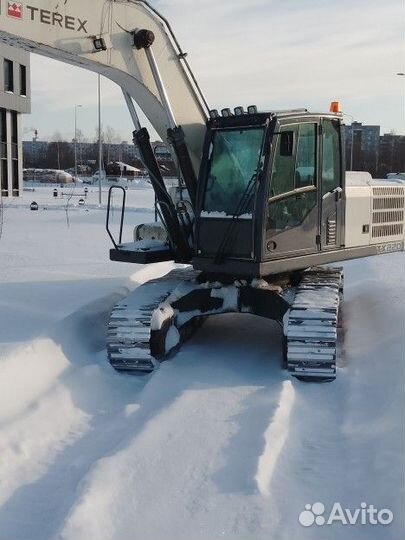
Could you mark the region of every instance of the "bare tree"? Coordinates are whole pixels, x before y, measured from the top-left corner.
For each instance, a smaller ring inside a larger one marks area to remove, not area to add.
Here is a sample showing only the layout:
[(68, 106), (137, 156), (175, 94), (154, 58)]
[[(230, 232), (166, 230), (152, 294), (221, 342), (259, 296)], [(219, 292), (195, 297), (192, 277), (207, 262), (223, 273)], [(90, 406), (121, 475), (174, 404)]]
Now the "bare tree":
[(84, 132), (80, 129), (77, 129), (77, 142), (80, 143), (85, 143), (89, 142), (89, 138), (85, 136)]
[(113, 128), (111, 126), (107, 126), (106, 129), (106, 136), (105, 134), (106, 141), (112, 144), (115, 143), (120, 143), (121, 141), (121, 137), (119, 133)]
[(55, 143), (55, 145), (57, 152), (57, 165), (58, 169), (61, 169), (60, 149), (60, 143), (63, 142), (63, 138), (60, 132), (56, 131), (52, 136), (51, 138), (51, 142)]
[[(99, 129), (97, 125), (95, 128), (95, 133), (93, 141), (94, 143), (98, 143), (99, 141)], [(104, 128), (102, 124), (101, 127), (101, 141), (104, 142)]]
[(111, 153), (111, 145), (120, 143), (122, 139), (120, 135), (114, 128), (110, 126), (106, 126), (105, 131), (103, 128), (103, 139), (105, 144), (107, 148), (107, 152), (105, 154), (107, 157), (107, 163), (111, 161), (110, 159)]

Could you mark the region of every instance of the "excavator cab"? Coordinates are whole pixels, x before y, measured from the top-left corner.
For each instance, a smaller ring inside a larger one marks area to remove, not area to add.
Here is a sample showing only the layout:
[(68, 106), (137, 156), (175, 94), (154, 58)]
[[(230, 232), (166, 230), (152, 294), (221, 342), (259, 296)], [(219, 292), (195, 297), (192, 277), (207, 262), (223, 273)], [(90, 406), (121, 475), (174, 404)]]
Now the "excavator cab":
[[(213, 111), (207, 125), (200, 170), (194, 196), (185, 203), (184, 193), (179, 202), (173, 195), (162, 190), (163, 180), (156, 178), (154, 182), (160, 216), (166, 230), (167, 246), (151, 248), (146, 240), (156, 240), (155, 227), (137, 227), (134, 237), (135, 244), (121, 244), (121, 238), (110, 255), (113, 260), (143, 263), (174, 259), (180, 262), (192, 262), (195, 269), (210, 274), (257, 278), (303, 269), (320, 262), (319, 256), (323, 253), (325, 263), (329, 261), (327, 254), (344, 248), (344, 196), (345, 180), (341, 116), (337, 114), (315, 114), (303, 109), (273, 113), (252, 112), (244, 113), (239, 107), (239, 114), (231, 114), (229, 109), (224, 110), (222, 116)], [(181, 240), (184, 247), (178, 249)]]
[(293, 269), (300, 269), (311, 265), (311, 257), (322, 251), (339, 248), (342, 242), (344, 173), (341, 119), (339, 115), (319, 115), (300, 110), (275, 113), (262, 113), (216, 116), (209, 119), (198, 186), (195, 237), (195, 255), (193, 261), (195, 268), (211, 273), (239, 275), (249, 277), (260, 277)]

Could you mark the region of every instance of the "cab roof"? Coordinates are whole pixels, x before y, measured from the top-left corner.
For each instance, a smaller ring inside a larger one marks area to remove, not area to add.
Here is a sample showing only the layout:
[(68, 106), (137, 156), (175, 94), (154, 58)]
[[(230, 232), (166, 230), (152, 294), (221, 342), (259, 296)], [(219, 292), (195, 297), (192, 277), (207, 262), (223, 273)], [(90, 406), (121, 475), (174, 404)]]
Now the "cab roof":
[(342, 115), (338, 113), (318, 113), (309, 111), (306, 109), (291, 109), (289, 110), (283, 110), (263, 112), (259, 112), (252, 114), (246, 113), (242, 115), (220, 116), (208, 120), (207, 127), (214, 129), (232, 127), (241, 127), (265, 125), (266, 123), (280, 119), (294, 119), (319, 118), (326, 118), (342, 121)]

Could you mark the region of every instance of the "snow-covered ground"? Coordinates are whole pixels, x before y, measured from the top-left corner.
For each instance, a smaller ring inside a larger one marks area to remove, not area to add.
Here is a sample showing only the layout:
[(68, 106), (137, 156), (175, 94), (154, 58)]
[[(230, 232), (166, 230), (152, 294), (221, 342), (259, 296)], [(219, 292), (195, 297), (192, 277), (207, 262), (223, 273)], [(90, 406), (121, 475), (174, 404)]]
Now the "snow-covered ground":
[[(401, 540), (405, 533), (404, 519), (405, 451), (404, 422), (405, 370), (405, 255), (399, 254), (345, 263), (345, 342), (337, 381), (329, 385), (304, 384), (291, 380), (280, 369), (281, 330), (273, 323), (248, 316), (225, 315), (209, 320), (173, 360), (164, 364), (154, 375), (142, 378), (116, 374), (107, 364), (104, 342), (109, 310), (117, 300), (148, 278), (166, 273), (173, 265), (166, 263), (143, 268), (108, 262), (109, 241), (104, 230), (105, 210), (97, 207), (97, 189), (92, 187), (85, 207), (75, 206), (78, 198), (71, 198), (68, 229), (64, 202), (52, 198), (50, 186), (25, 193), (22, 199), (5, 204), (0, 255), (0, 538), (16, 540), (254, 540)], [(314, 525), (305, 529), (297, 520), (305, 505), (321, 501), (329, 510), (335, 501), (354, 511), (363, 502), (394, 512), (392, 525)], [(132, 224), (153, 220), (153, 192), (146, 187), (129, 190), (128, 241)], [(28, 205), (33, 199), (39, 203), (39, 212), (31, 212)]]

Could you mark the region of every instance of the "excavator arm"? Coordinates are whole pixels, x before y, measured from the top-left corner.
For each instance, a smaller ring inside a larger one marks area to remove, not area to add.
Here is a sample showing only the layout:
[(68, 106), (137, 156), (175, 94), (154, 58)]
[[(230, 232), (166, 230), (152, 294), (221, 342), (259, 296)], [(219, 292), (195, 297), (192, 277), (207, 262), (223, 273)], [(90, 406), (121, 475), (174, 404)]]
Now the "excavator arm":
[(207, 103), (187, 62), (186, 57), (166, 20), (144, 0), (93, 0), (87, 3), (80, 0), (30, 0), (23, 2), (0, 0), (3, 8), (0, 18), (0, 41), (33, 52), (96, 72), (117, 83), (121, 88), (135, 127), (134, 138), (155, 190), (157, 203), (176, 261), (189, 262), (191, 255), (188, 235), (179, 221), (177, 211), (168, 193), (151, 147), (148, 131), (141, 126), (132, 99), (135, 100), (160, 136), (169, 143), (175, 154), (179, 169), (188, 190), (191, 202), (195, 203), (197, 188), (197, 176), (199, 171), (208, 113)]
[[(117, 83), (125, 93), (134, 99), (163, 140), (167, 140), (167, 130), (174, 127), (173, 122), (183, 129), (194, 170), (198, 172), (208, 112), (208, 106), (187, 62), (185, 54), (178, 43), (167, 21), (144, 0), (92, 0), (88, 3), (81, 0), (31, 0), (20, 2), (2, 0), (2, 7), (0, 19), (0, 42), (36, 53), (99, 73)], [(162, 89), (156, 81), (156, 70), (164, 84), (164, 90), (168, 103), (162, 97)], [(153, 33), (154, 38), (147, 42)]]

